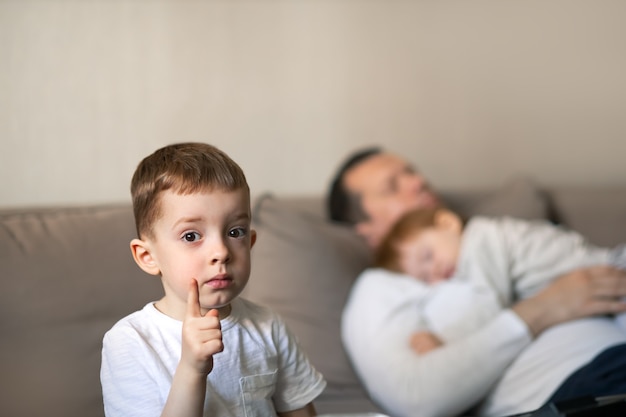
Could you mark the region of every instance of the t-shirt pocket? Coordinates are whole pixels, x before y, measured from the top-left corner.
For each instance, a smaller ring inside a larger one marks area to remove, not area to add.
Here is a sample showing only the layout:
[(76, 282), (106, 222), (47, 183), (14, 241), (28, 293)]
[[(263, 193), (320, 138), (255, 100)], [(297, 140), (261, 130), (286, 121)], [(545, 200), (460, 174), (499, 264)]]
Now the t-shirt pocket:
[(244, 408), (246, 412), (246, 417), (275, 417), (276, 413), (272, 400), (276, 385), (277, 377), (277, 371), (274, 372), (241, 377), (239, 381), (242, 393)]

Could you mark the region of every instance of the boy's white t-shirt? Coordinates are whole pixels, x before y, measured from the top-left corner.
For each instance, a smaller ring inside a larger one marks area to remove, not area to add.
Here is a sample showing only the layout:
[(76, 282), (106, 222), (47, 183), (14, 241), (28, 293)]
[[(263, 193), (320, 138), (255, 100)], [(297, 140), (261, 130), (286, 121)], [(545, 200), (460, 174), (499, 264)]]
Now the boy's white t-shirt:
[[(270, 310), (238, 297), (232, 303), (231, 315), (221, 321), (224, 350), (214, 356), (214, 367), (207, 379), (207, 391), (204, 410), (205, 416), (276, 416), (276, 413), (301, 408), (316, 398), (326, 386), (323, 376), (314, 369), (292, 335), (278, 315)], [(131, 314), (118, 322), (105, 334), (103, 342), (101, 374), (105, 413), (108, 417), (159, 416), (167, 399), (175, 371), (180, 359), (182, 323), (158, 311), (152, 302), (141, 310)]]

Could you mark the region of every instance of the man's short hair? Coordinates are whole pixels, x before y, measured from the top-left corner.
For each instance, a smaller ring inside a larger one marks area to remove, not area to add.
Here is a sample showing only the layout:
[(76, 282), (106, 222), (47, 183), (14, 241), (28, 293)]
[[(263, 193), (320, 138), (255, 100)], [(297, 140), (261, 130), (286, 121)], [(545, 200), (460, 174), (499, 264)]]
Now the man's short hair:
[(355, 193), (350, 192), (345, 186), (344, 181), (345, 174), (357, 165), (373, 156), (383, 152), (380, 147), (369, 147), (354, 152), (349, 155), (340, 166), (331, 184), (327, 199), (327, 207), (330, 220), (347, 223), (353, 225), (359, 222), (367, 220), (369, 217), (362, 207), (361, 196)]

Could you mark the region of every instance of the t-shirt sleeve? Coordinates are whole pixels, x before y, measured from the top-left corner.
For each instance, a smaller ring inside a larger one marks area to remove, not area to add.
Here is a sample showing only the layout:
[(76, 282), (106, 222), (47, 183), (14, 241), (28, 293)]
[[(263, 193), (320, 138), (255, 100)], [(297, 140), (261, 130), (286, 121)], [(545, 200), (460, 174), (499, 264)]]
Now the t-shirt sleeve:
[(160, 415), (165, 401), (161, 396), (157, 383), (151, 373), (145, 359), (145, 349), (142, 344), (138, 342), (138, 335), (129, 327), (117, 326), (106, 333), (103, 342), (101, 369), (100, 373), (105, 413), (106, 417), (144, 417)]

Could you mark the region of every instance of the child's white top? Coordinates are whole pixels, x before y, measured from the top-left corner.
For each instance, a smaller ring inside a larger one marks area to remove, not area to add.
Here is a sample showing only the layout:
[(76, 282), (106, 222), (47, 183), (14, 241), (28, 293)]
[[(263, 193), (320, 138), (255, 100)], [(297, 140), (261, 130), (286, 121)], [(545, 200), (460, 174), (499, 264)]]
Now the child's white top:
[[(231, 315), (221, 321), (224, 351), (214, 355), (214, 367), (207, 379), (207, 390), (204, 411), (204, 416), (274, 416), (279, 412), (301, 408), (316, 398), (326, 386), (323, 376), (314, 369), (292, 335), (278, 315), (270, 310), (238, 297), (232, 303)], [(122, 319), (106, 333), (103, 342), (101, 376), (105, 413), (108, 417), (159, 416), (166, 402), (175, 370), (180, 360), (182, 323), (158, 311), (152, 302), (142, 309)]]

